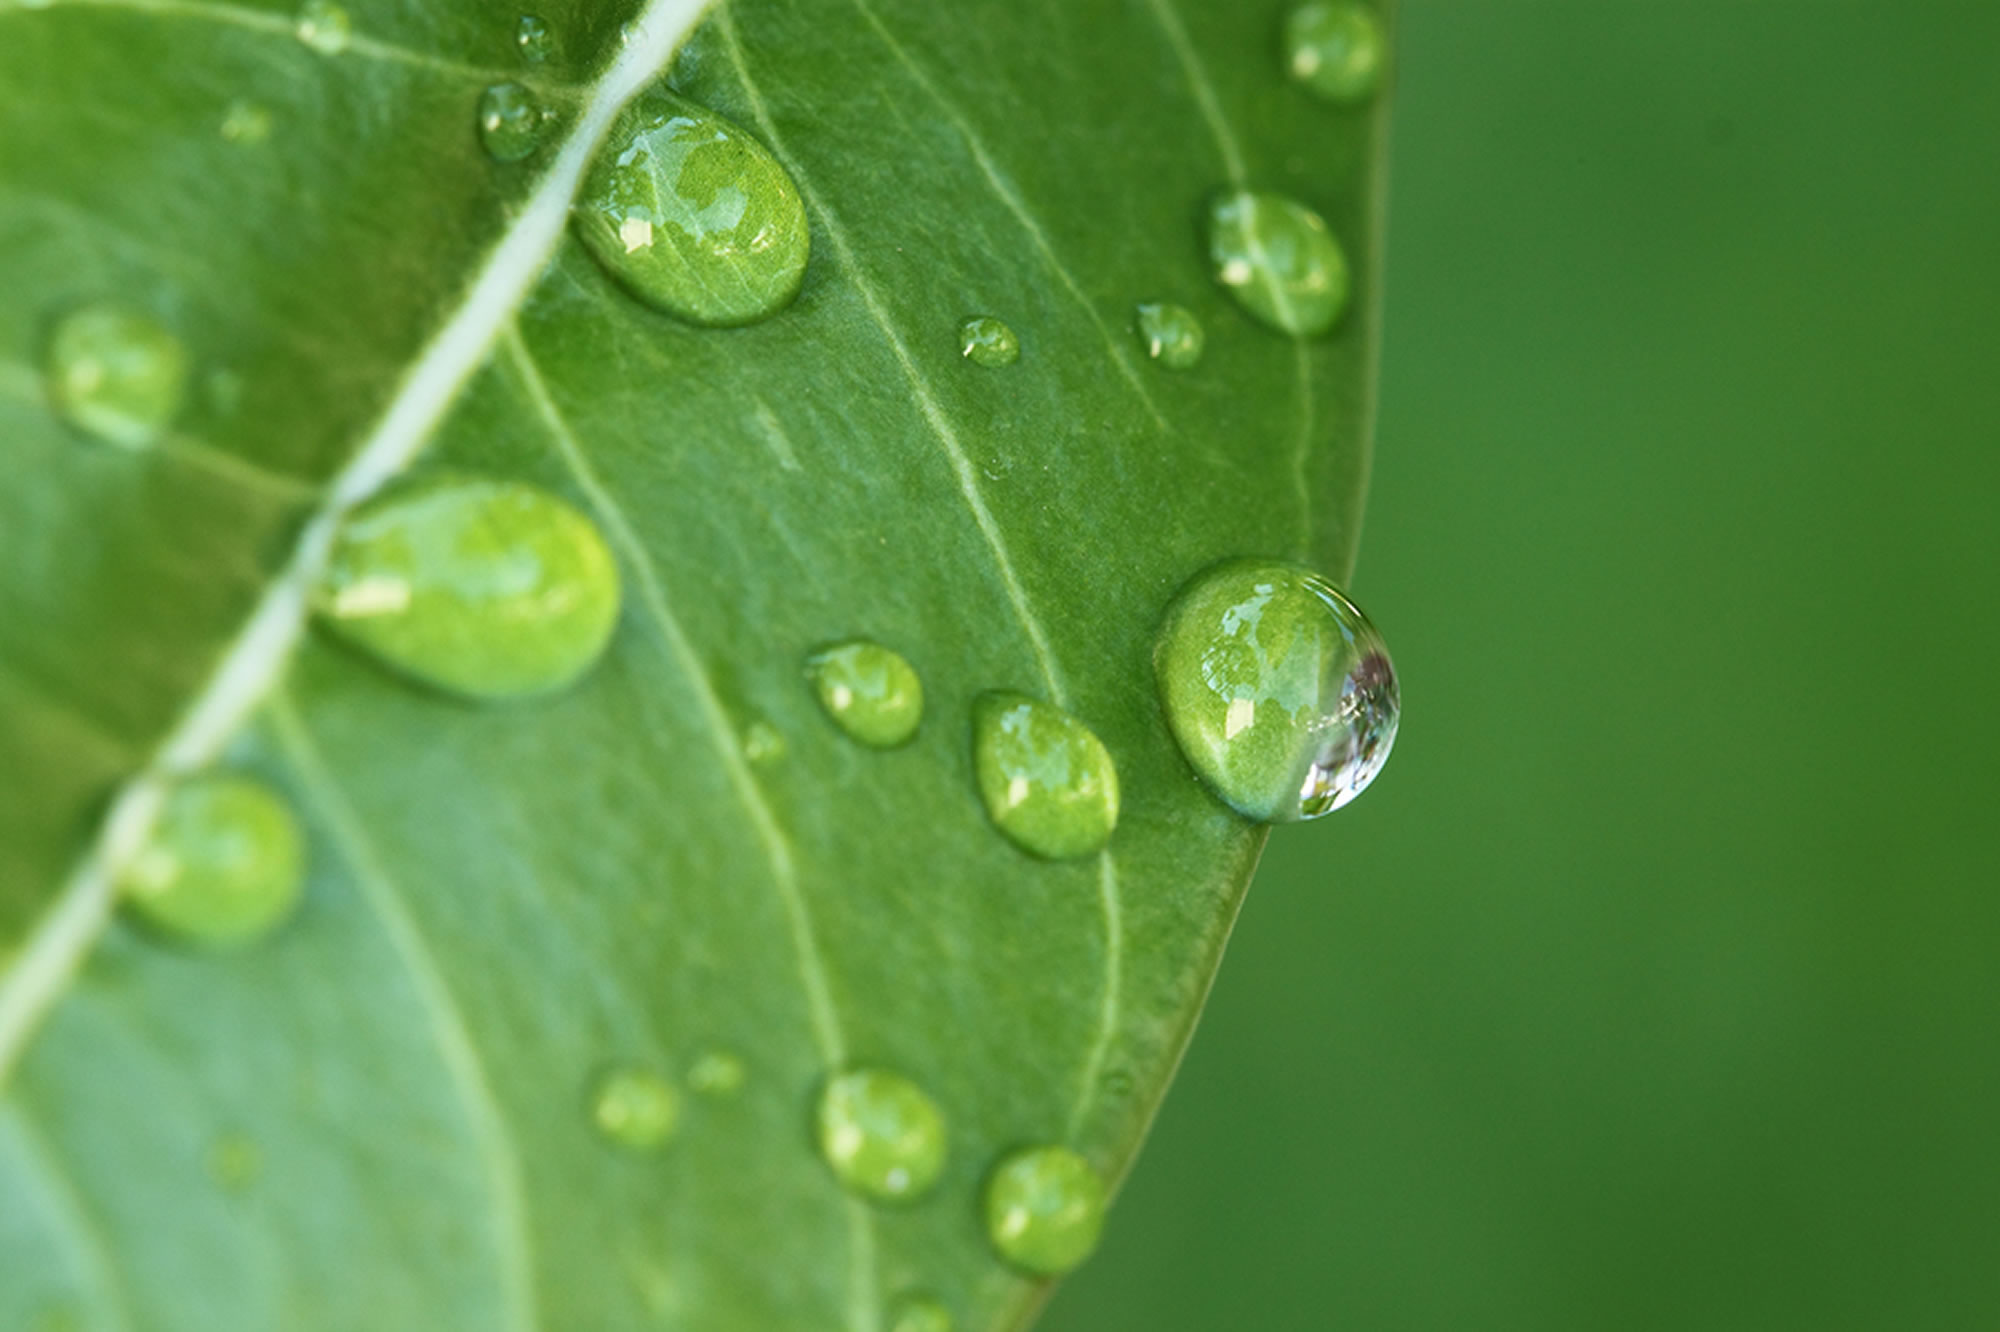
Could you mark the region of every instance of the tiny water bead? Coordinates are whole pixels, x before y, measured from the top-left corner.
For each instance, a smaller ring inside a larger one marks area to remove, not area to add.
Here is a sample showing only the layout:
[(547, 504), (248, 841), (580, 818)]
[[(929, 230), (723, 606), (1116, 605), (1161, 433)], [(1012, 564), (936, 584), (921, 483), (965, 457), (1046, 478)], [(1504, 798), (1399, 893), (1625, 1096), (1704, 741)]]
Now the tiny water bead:
[(505, 699), (547, 693), (573, 683), (601, 656), (620, 610), (620, 582), (613, 557), (595, 524), (572, 506), (536, 487), (509, 481), (441, 472), (399, 486), (362, 505), (346, 520), (314, 597), (315, 609), (333, 633), (423, 683), (478, 699)]
[(959, 329), (961, 354), (975, 364), (989, 368), (1005, 367), (1018, 361), (1020, 354), (1020, 341), (1014, 330), (1002, 320), (989, 316), (974, 316), (963, 321)]
[(841, 1183), (859, 1194), (880, 1202), (902, 1202), (922, 1196), (936, 1181), (947, 1155), (947, 1132), (942, 1112), (928, 1094), (907, 1078), (881, 1069), (860, 1069), (833, 1077), (822, 1091), (814, 1123), (820, 1153)]
[(518, 19), (515, 32), (516, 46), (524, 63), (531, 65), (542, 65), (547, 63), (555, 53), (555, 36), (547, 22), (537, 15), (523, 14)]
[(679, 1121), (679, 1099), (672, 1087), (659, 1075), (637, 1067), (620, 1067), (608, 1071), (597, 1080), (591, 1094), (590, 1114), (593, 1125), (608, 1141), (629, 1150), (648, 1151), (664, 1146), (672, 1138)]
[(699, 1056), (689, 1071), (687, 1080), (690, 1088), (699, 1095), (714, 1097), (731, 1097), (741, 1090), (747, 1078), (747, 1069), (743, 1060), (732, 1052), (724, 1050), (710, 1050)]
[(210, 1143), (204, 1160), (210, 1178), (226, 1193), (239, 1195), (247, 1191), (262, 1173), (263, 1159), (261, 1148), (253, 1138), (239, 1132), (228, 1132), (220, 1135)]
[(1366, 6), (1347, 0), (1310, 0), (1291, 11), (1284, 24), (1284, 58), (1289, 76), (1327, 101), (1352, 105), (1369, 99), (1379, 87), (1386, 63), (1388, 45), (1380, 19)]
[(1238, 190), (1218, 197), (1210, 207), (1208, 239), (1215, 278), (1248, 313), (1271, 327), (1302, 338), (1330, 331), (1346, 307), (1350, 286), (1347, 262), (1337, 241), (1320, 216), (1296, 201), (1274, 194)]
[(1237, 560), (1217, 565), (1196, 576), (1178, 595), (1166, 615), (1155, 651), (1155, 668), (1170, 729), (1195, 770), (1227, 804), (1259, 822), (1291, 822), (1323, 816), (1354, 799), (1376, 777), (1393, 747), (1399, 720), (1398, 684), (1384, 641), (1363, 614), (1325, 579), (1308, 569), (1281, 561)]
[(1147, 303), (1136, 306), (1136, 324), (1140, 340), (1150, 357), (1168, 368), (1177, 370), (1190, 368), (1199, 362), (1205, 346), (1205, 332), (1197, 317), (1183, 306), (1167, 303)]
[(909, 1296), (898, 1301), (892, 1310), (887, 1327), (889, 1332), (953, 1332), (954, 1321), (948, 1309), (937, 1300), (924, 1296)]
[(973, 705), (975, 771), (982, 799), (992, 821), (1015, 843), (1031, 853), (1051, 860), (1084, 856), (1101, 848), (1114, 832), (1119, 810), (1119, 789), (1115, 764), (1099, 739), (1083, 723), (1055, 705), (1012, 692), (998, 691), (982, 695)]
[(338, 55), (347, 49), (351, 36), (351, 20), (347, 10), (329, 0), (305, 0), (297, 10), (293, 31), (300, 42), (323, 55)]
[(220, 125), (220, 134), (228, 142), (256, 146), (269, 138), (272, 124), (272, 115), (268, 108), (256, 103), (238, 99), (229, 104)]
[(83, 431), (111, 444), (137, 449), (156, 441), (178, 414), (186, 397), (190, 362), (182, 341), (150, 316), (114, 303), (99, 303), (81, 307), (62, 318), (53, 331), (45, 356), (44, 373), (49, 401), (60, 416)]
[(555, 117), (527, 88), (517, 83), (505, 83), (487, 87), (480, 98), (477, 121), (482, 144), (490, 157), (499, 162), (510, 163), (527, 158), (541, 144)]
[(921, 679), (909, 662), (895, 651), (874, 642), (858, 640), (834, 646), (809, 656), (806, 671), (825, 711), (851, 738), (874, 748), (892, 748), (907, 742), (917, 729), (924, 711)]
[(220, 947), (245, 943), (269, 933), (295, 910), (301, 895), (304, 871), (304, 842), (291, 806), (264, 784), (243, 776), (215, 774), (190, 779), (170, 791), (148, 841), (120, 876), (119, 889), (127, 908), (142, 922), (162, 934), (189, 943)]
[(764, 764), (777, 762), (785, 757), (788, 748), (782, 734), (766, 721), (756, 720), (745, 728), (742, 739), (742, 749), (744, 757), (753, 764)]
[(1082, 1156), (1062, 1146), (1042, 1146), (1019, 1150), (1002, 1161), (988, 1180), (985, 1197), (985, 1219), (990, 1242), (1005, 1261), (1028, 1273), (1045, 1276), (1063, 1275), (1077, 1267), (1094, 1251), (1101, 1234), (1107, 1203), (1104, 1181)]
[(787, 307), (799, 293), (809, 253), (809, 235), (802, 199), (786, 170), (752, 134), (728, 120), (660, 89), (645, 93), (623, 112), (593, 165), (574, 210), (575, 225), (586, 247), (613, 278), (648, 304), (702, 326), (733, 327), (760, 321)]

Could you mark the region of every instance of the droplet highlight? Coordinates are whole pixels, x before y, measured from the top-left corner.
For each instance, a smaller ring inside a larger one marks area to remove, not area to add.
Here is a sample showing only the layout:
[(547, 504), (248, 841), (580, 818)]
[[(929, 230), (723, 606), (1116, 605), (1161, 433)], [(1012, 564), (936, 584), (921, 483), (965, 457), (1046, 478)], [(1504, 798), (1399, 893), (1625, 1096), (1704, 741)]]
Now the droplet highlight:
[(892, 748), (907, 742), (919, 727), (923, 711), (923, 692), (920, 677), (908, 661), (896, 652), (877, 643), (857, 640), (816, 652), (807, 659), (806, 673), (826, 714), (850, 737), (873, 748)]
[(638, 1067), (618, 1067), (605, 1072), (593, 1086), (590, 1103), (591, 1121), (600, 1134), (614, 1145), (634, 1151), (654, 1151), (671, 1141), (679, 1122), (679, 1099), (671, 1085), (658, 1075)]
[(791, 178), (774, 156), (747, 130), (707, 110), (656, 88), (637, 99), (619, 118), (587, 178), (573, 214), (577, 231), (589, 251), (614, 279), (649, 305), (702, 326), (729, 327), (757, 322), (787, 307), (799, 292), (810, 251), (804, 205)]
[(999, 368), (1014, 364), (1020, 358), (1020, 344), (1018, 336), (1012, 328), (1000, 319), (989, 316), (975, 316), (965, 319), (960, 327), (961, 354), (972, 363), (989, 368)]
[(1332, 329), (1347, 305), (1350, 283), (1346, 257), (1322, 217), (1303, 205), (1277, 194), (1236, 191), (1216, 198), (1209, 212), (1209, 250), (1215, 278), (1249, 314), (1271, 327), (1298, 337), (1318, 336)]
[(934, 1185), (947, 1157), (947, 1133), (943, 1114), (929, 1095), (908, 1078), (880, 1069), (861, 1069), (838, 1075), (826, 1084), (818, 1104), (815, 1125), (820, 1154), (844, 1186), (877, 1202), (905, 1202), (921, 1196)]
[(1002, 690), (982, 695), (973, 706), (975, 772), (982, 800), (993, 823), (1022, 849), (1046, 859), (1066, 859), (1090, 854), (1103, 847), (1115, 829), (1119, 808), (1119, 790), (1115, 764), (1097, 736), (1084, 724), (1056, 705)]
[(1281, 561), (1239, 560), (1218, 565), (1198, 575), (1177, 595), (1164, 620), (1155, 651), (1156, 674), (1170, 729), (1195, 771), (1228, 805), (1258, 822), (1279, 823), (1315, 818), (1339, 808), (1358, 796), (1380, 772), (1393, 746), (1399, 722), (1398, 686), (1385, 643), (1361, 611), (1324, 578), (1308, 569)]
[(294, 32), (298, 40), (320, 54), (331, 56), (345, 52), (351, 40), (351, 17), (344, 8), (327, 0), (306, 0), (297, 10), (294, 25)]
[(555, 35), (547, 22), (537, 15), (523, 14), (518, 19), (515, 31), (516, 47), (524, 63), (533, 66), (545, 65), (554, 55), (556, 47)]
[(1042, 1146), (1021, 1150), (1005, 1158), (989, 1177), (985, 1195), (985, 1218), (990, 1242), (1003, 1260), (1026, 1273), (1044, 1276), (1060, 1275), (1076, 1268), (1094, 1251), (1102, 1231), (1107, 1201), (1104, 1181), (1082, 1156), (1063, 1146)]
[(270, 110), (260, 104), (237, 98), (229, 104), (219, 127), (220, 136), (226, 141), (247, 146), (253, 146), (269, 140), (272, 124)]
[(97, 303), (80, 308), (63, 317), (54, 329), (45, 354), (44, 375), (48, 399), (59, 416), (87, 434), (125, 448), (140, 449), (156, 441), (176, 419), (186, 397), (190, 369), (187, 351), (179, 338), (147, 314), (113, 303)]
[(1380, 18), (1366, 6), (1349, 0), (1310, 0), (1292, 10), (1285, 20), (1283, 37), (1285, 68), (1291, 78), (1316, 95), (1335, 104), (1352, 105), (1370, 100), (1380, 86), (1387, 62), (1388, 44)]
[(1139, 338), (1149, 357), (1170, 369), (1179, 370), (1191, 368), (1200, 361), (1205, 345), (1205, 331), (1196, 315), (1184, 307), (1169, 303), (1146, 303), (1136, 306), (1136, 326)]
[(926, 1296), (907, 1296), (897, 1302), (892, 1309), (887, 1327), (888, 1332), (953, 1332), (954, 1321), (950, 1312), (941, 1302)]
[(241, 945), (265, 936), (292, 914), (301, 897), (304, 872), (304, 842), (296, 818), (285, 800), (262, 783), (244, 776), (217, 774), (193, 778), (173, 788), (167, 796), (149, 839), (120, 875), (119, 890), (127, 910), (152, 930), (180, 942), (215, 947)]
[(744, 1061), (734, 1053), (724, 1050), (711, 1050), (700, 1055), (689, 1071), (687, 1080), (690, 1088), (699, 1095), (719, 1098), (732, 1096), (741, 1090), (747, 1079), (747, 1068)]
[(543, 141), (554, 120), (554, 114), (540, 102), (530, 90), (517, 82), (489, 86), (480, 97), (477, 120), (482, 145), (490, 157), (500, 163), (512, 163), (529, 157)]
[(544, 694), (572, 684), (600, 658), (616, 623), (621, 593), (615, 561), (596, 525), (569, 504), (538, 488), (515, 482), (441, 471), (395, 488), (359, 507), (345, 522), (313, 599), (320, 620), (336, 635), (417, 681), (469, 697), (496, 700)]

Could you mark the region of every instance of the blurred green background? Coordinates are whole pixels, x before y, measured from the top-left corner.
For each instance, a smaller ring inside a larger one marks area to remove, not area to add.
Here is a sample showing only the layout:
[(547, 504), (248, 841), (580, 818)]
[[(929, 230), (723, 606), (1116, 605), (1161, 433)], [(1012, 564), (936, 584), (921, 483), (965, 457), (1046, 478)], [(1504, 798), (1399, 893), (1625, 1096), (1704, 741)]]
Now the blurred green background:
[(1407, 710), (1398, 754), (1365, 800), (1318, 826), (1276, 834), (1194, 1047), (1096, 1261), (1057, 1297), (1045, 1326), (1058, 1332), (1203, 1329), (1970, 1329), (2000, 1322), (2000, 418), (2000, 7), (1989, 3), (1404, 2), (1401, 18), (1383, 403), (1370, 521), (1356, 590), (1396, 650)]

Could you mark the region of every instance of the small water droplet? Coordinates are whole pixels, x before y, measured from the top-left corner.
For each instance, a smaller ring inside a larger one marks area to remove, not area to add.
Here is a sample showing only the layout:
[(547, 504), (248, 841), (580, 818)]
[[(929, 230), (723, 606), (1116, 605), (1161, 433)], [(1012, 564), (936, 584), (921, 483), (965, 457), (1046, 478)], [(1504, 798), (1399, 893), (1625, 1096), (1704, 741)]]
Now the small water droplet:
[(1105, 845), (1115, 828), (1119, 807), (1119, 788), (1114, 762), (1096, 735), (1062, 708), (1020, 694), (1002, 691), (983, 694), (973, 706), (975, 769), (982, 799), (993, 822), (1024, 850), (1048, 859), (1065, 859), (1090, 854)]
[(1216, 198), (1209, 213), (1209, 247), (1215, 277), (1246, 311), (1273, 328), (1298, 336), (1315, 336), (1330, 330), (1346, 307), (1349, 291), (1348, 265), (1338, 243), (1319, 214), (1292, 200), (1276, 194), (1236, 191)]
[(147, 925), (172, 938), (208, 946), (239, 945), (267, 934), (293, 912), (300, 898), (304, 871), (303, 838), (292, 810), (282, 798), (260, 782), (242, 776), (215, 774), (192, 778), (170, 791), (149, 839), (122, 872), (119, 888), (127, 908)]
[(747, 1078), (747, 1069), (743, 1059), (727, 1050), (709, 1050), (698, 1057), (688, 1074), (688, 1084), (697, 1094), (714, 1097), (731, 1097), (741, 1090)]
[(56, 325), (47, 350), (44, 366), (48, 397), (57, 413), (76, 427), (104, 441), (128, 448), (142, 448), (158, 438), (178, 414), (185, 398), (189, 375), (188, 353), (180, 339), (148, 315), (113, 303), (97, 303), (72, 311)]
[(310, 48), (327, 56), (338, 55), (347, 49), (351, 36), (351, 20), (347, 10), (329, 0), (304, 0), (297, 10), (294, 27), (296, 38)]
[(940, 1302), (927, 1296), (913, 1295), (899, 1300), (892, 1311), (887, 1332), (953, 1332), (954, 1321), (948, 1309)]
[[(45, 1307), (34, 1315), (27, 1328), (27, 1332), (82, 1332), (86, 1325), (83, 1314), (78, 1306), (69, 1303)], [(29, 8), (37, 7), (30, 3)]]
[(929, 1095), (908, 1078), (880, 1069), (859, 1069), (830, 1079), (820, 1097), (816, 1119), (817, 1140), (822, 1155), (840, 1181), (853, 1191), (881, 1202), (909, 1201), (922, 1195), (935, 1183), (946, 1159), (947, 1137), (944, 1116)]
[(523, 14), (518, 19), (515, 32), (516, 45), (523, 62), (530, 65), (544, 65), (555, 55), (556, 43), (555, 34), (545, 20), (534, 14)]
[(1284, 24), (1284, 61), (1290, 77), (1323, 99), (1340, 104), (1355, 104), (1369, 99), (1380, 85), (1387, 58), (1387, 41), (1380, 19), (1364, 5), (1347, 0), (1312, 0), (1292, 10)]
[(1183, 306), (1167, 303), (1147, 303), (1136, 306), (1136, 320), (1139, 337), (1149, 356), (1168, 368), (1177, 370), (1191, 368), (1200, 361), (1205, 345), (1205, 332), (1197, 317)]
[(490, 157), (501, 164), (519, 161), (531, 155), (543, 140), (554, 119), (554, 113), (543, 106), (531, 91), (516, 82), (489, 86), (482, 94), (478, 109), (478, 125), (482, 144)]
[(1259, 822), (1292, 822), (1327, 814), (1358, 796), (1380, 771), (1392, 750), (1400, 717), (1397, 681), (1383, 640), (1364, 615), (1324, 578), (1300, 566), (1278, 561), (1237, 559), (1204, 570), (1182, 590), (1167, 612), (1155, 652), (1155, 668), (1170, 729), (1195, 770), (1227, 804)]
[(505, 699), (551, 692), (575, 681), (601, 656), (615, 625), (621, 597), (616, 563), (594, 523), (570, 505), (541, 489), (515, 482), (440, 471), (394, 488), (362, 505), (346, 520), (314, 597), (315, 610), (336, 634), (417, 680), (474, 698)]
[(906, 658), (879, 644), (859, 639), (815, 653), (807, 659), (806, 672), (826, 713), (851, 737), (871, 747), (890, 748), (906, 743), (918, 728), (924, 708), (921, 680)]
[(620, 1067), (607, 1071), (594, 1085), (591, 1095), (591, 1118), (595, 1127), (611, 1142), (630, 1150), (647, 1151), (663, 1147), (673, 1136), (679, 1120), (679, 1099), (671, 1086), (658, 1075), (638, 1067)]
[(241, 407), (245, 389), (242, 374), (225, 367), (219, 367), (204, 375), (202, 382), (202, 393), (209, 409), (220, 417), (233, 416)]
[(624, 110), (595, 162), (574, 208), (575, 225), (587, 249), (617, 281), (648, 304), (697, 324), (716, 327), (740, 326), (767, 318), (789, 305), (799, 292), (809, 253), (809, 234), (802, 200), (787, 171), (750, 132), (703, 108), (655, 88)]
[(975, 316), (966, 319), (960, 326), (961, 355), (978, 365), (992, 369), (1007, 366), (1019, 361), (1020, 345), (1018, 337), (1012, 328), (1000, 319), (989, 316)]
[(1105, 1184), (1085, 1158), (1063, 1146), (1042, 1146), (1019, 1150), (1001, 1161), (987, 1182), (984, 1211), (990, 1241), (1003, 1260), (1028, 1273), (1049, 1276), (1070, 1272), (1091, 1255), (1100, 1236), (1107, 1203)]
[(205, 1165), (212, 1180), (226, 1193), (240, 1195), (247, 1191), (262, 1173), (263, 1157), (261, 1149), (254, 1139), (240, 1132), (226, 1132), (212, 1140), (206, 1154)]
[(745, 730), (743, 737), (743, 752), (746, 759), (753, 764), (768, 764), (780, 760), (786, 755), (787, 747), (783, 735), (767, 722), (760, 720), (752, 722)]
[(261, 144), (269, 138), (273, 119), (268, 108), (260, 104), (238, 98), (229, 104), (220, 125), (221, 136), (228, 142), (249, 145)]

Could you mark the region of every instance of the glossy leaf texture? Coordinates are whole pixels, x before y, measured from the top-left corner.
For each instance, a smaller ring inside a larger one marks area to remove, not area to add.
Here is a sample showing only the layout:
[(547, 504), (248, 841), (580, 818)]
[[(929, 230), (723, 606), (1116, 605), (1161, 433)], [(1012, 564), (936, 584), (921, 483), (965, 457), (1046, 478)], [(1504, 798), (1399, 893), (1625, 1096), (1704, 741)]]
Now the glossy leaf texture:
[[(354, 0), (343, 45), (331, 20), (240, 0), (0, 0), (0, 1007), (23, 1021), (0, 1088), (0, 1329), (876, 1329), (903, 1300), (933, 1300), (964, 1330), (1025, 1323), (1049, 1288), (1000, 1261), (983, 1231), (982, 1182), (1006, 1154), (1037, 1143), (1073, 1147), (1109, 1182), (1126, 1171), (1189, 1036), (1263, 837), (1200, 786), (1163, 724), (1150, 661), (1159, 616), (1188, 576), (1226, 556), (1301, 558), (1341, 580), (1351, 567), (1367, 460), (1379, 245), (1381, 108), (1327, 105), (1283, 77), (1281, 4), (1174, 0), (741, 0), (702, 19), (659, 78), (760, 141), (798, 186), (812, 248), (795, 304), (747, 327), (704, 328), (639, 303), (565, 229), (504, 302), (477, 308), (467, 293), (538, 210), (631, 38), (632, 10), (548, 3), (531, 15), (448, 0)], [(361, 453), (425, 385), (429, 348), (471, 308), (475, 349), (412, 474), (474, 474), (541, 487), (596, 523), (618, 564), (624, 607), (603, 657), (567, 689), (496, 703), (430, 689), (316, 627), (246, 672), (243, 632), (337, 505)], [(175, 948), (119, 916), (63, 916), (82, 877), (130, 852), (105, 820), (168, 759), (161, 746), (219, 691), (244, 711), (215, 762), (279, 791), (300, 816), (308, 874), (299, 911), (268, 939), (226, 952)], [(1030, 857), (989, 823), (974, 774), (973, 704), (991, 690), (1055, 702), (1097, 735), (1118, 767), (1119, 821), (1105, 851), (1058, 862)], [(1354, 301), (1329, 336), (1299, 342), (1253, 320), (1214, 279), (1203, 225), (1215, 196), (1248, 187), (1294, 198), (1326, 218), (1350, 265)], [(144, 447), (112, 447), (58, 418), (41, 367), (57, 320), (103, 300), (134, 308), (182, 340), (190, 377), (169, 429)], [(909, 1078), (941, 1112), (947, 1154), (927, 1193), (882, 1205), (847, 1192), (815, 1148), (814, 1108), (830, 1076), (863, 1067)], [(822, 708), (808, 662), (855, 640), (889, 647), (921, 677), (922, 721), (894, 748), (857, 744)], [(1135, 311), (1166, 302), (1199, 319), (1198, 362), (1156, 362)], [(481, 149), (484, 94), (552, 112), (540, 143)], [(968, 362), (959, 330), (973, 316), (1003, 320), (1020, 342), (1011, 364)]]

